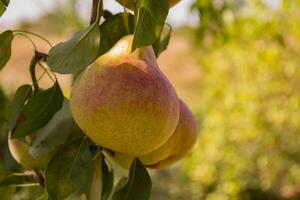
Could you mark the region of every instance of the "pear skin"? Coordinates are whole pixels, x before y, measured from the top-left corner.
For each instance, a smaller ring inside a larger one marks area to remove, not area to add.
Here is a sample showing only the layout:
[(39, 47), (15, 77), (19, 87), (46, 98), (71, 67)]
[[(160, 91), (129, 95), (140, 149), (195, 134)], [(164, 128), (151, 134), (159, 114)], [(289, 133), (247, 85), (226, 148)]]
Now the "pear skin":
[[(197, 122), (192, 113), (182, 100), (180, 100), (180, 115), (178, 124), (176, 129), (174, 133), (170, 139), (164, 144), (160, 147), (154, 151), (145, 155), (140, 156), (139, 158), (146, 167), (158, 169), (164, 168), (180, 160), (186, 156), (192, 149), (195, 145), (197, 141), (198, 134), (197, 127)], [(130, 166), (133, 159), (132, 157), (119, 153), (115, 153), (112, 157), (118, 164), (124, 168), (128, 169)]]
[[(129, 9), (134, 10), (134, 6), (135, 7), (132, 0), (117, 0), (118, 4), (119, 3), (123, 6), (124, 6)], [(174, 6), (179, 2), (181, 1), (179, 0), (168, 0), (169, 6), (170, 8)], [(137, 1), (138, 5), (140, 1)]]
[(76, 122), (89, 138), (97, 144), (114, 151), (133, 156), (139, 156), (150, 152), (162, 145), (171, 137), (177, 125), (179, 118), (179, 101), (176, 93), (172, 85), (159, 69), (152, 47), (148, 47), (137, 49), (132, 53), (131, 50), (133, 35), (128, 35), (121, 39), (112, 49), (102, 56), (91, 66), (84, 71), (72, 88), (70, 102), (71, 111)]
[(16, 138), (12, 139), (9, 138), (8, 140), (8, 144), (10, 152), (12, 156), (19, 164), (28, 169), (45, 169), (49, 160), (51, 159), (52, 154), (47, 154), (39, 156), (41, 157), (33, 158), (29, 153), (29, 148), (30, 146), (26, 143)]
[[(31, 135), (24, 138), (28, 140), (28, 143), (17, 138), (11, 138), (11, 133), (9, 134), (8, 143), (9, 149), (11, 154), (16, 161), (20, 164), (26, 168), (31, 169), (40, 169), (44, 170), (47, 166), (48, 162), (54, 154), (58, 148), (60, 148), (64, 142), (68, 139), (69, 140), (77, 136), (78, 132), (77, 129), (71, 129), (75, 124), (72, 119), (70, 111), (69, 104), (67, 99), (65, 99), (62, 107), (52, 118), (44, 127), (38, 130)], [(68, 135), (61, 134), (61, 129), (70, 134)]]

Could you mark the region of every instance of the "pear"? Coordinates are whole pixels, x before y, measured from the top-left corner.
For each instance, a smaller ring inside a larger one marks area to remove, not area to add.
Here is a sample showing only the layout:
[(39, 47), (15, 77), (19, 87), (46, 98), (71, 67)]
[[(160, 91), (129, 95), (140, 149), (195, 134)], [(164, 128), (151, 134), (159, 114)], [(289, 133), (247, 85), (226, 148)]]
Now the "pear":
[(17, 138), (11, 138), (11, 133), (9, 134), (8, 143), (9, 149), (11, 154), (16, 161), (20, 164), (26, 168), (31, 169), (45, 169), (49, 161), (56, 151), (58, 149), (66, 142), (70, 140), (75, 139), (82, 136), (81, 131), (76, 125), (72, 118), (70, 111), (69, 104), (67, 99), (65, 99), (62, 107), (52, 118), (45, 126), (29, 136), (26, 136), (24, 141)]
[(137, 49), (131, 53), (133, 35), (129, 35), (122, 38), (112, 49), (102, 56), (91, 66), (86, 69), (76, 81), (71, 92), (70, 103), (71, 111), (75, 120), (81, 129), (85, 132), (87, 136), (97, 144), (114, 151), (120, 152), (132, 156), (139, 156), (150, 152), (156, 149), (168, 140), (175, 130), (179, 117), (179, 103), (177, 95), (171, 84), (159, 69), (154, 52), (151, 46)]
[[(160, 168), (164, 168), (168, 166), (185, 157), (192, 149), (195, 145), (197, 140), (198, 131), (197, 130), (197, 123), (192, 113), (182, 100), (180, 100), (180, 115), (178, 124), (176, 129), (174, 133), (170, 139), (164, 144), (160, 147), (152, 152), (145, 155), (140, 156), (139, 158), (146, 167), (159, 169)], [(118, 163), (121, 167), (128, 169), (133, 161), (133, 157), (116, 152), (112, 155), (112, 159)]]
[[(117, 0), (117, 2), (129, 9), (134, 10), (134, 6), (135, 7), (133, 2), (135, 1), (133, 0)], [(177, 3), (181, 1), (179, 0), (168, 0), (169, 6), (170, 8), (177, 4)], [(137, 4), (141, 3), (140, 2), (140, 0), (136, 0)]]
[(42, 155), (36, 158), (32, 157), (29, 152), (30, 145), (16, 138), (11, 139), (10, 137), (8, 140), (8, 144), (10, 152), (13, 158), (20, 164), (24, 167), (28, 169), (45, 169), (49, 160), (50, 160), (52, 154), (48, 154)]

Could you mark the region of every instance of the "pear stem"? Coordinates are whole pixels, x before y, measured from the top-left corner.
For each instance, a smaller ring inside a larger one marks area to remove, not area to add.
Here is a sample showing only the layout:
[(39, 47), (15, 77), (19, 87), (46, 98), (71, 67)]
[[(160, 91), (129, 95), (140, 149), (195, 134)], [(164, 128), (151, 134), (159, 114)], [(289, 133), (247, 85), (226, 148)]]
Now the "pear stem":
[(38, 182), (40, 186), (45, 187), (44, 181), (45, 182), (44, 178), (40, 171), (38, 169), (34, 169), (33, 171), (33, 175), (34, 179)]
[(37, 63), (41, 60), (46, 60), (46, 59), (48, 55), (44, 53), (40, 52), (39, 52), (35, 50), (34, 55), (31, 60), (29, 69), (33, 85), (34, 89), (34, 94), (37, 94), (39, 90), (39, 87), (35, 72)]
[(38, 94), (37, 93), (39, 90), (39, 88), (35, 73), (35, 69), (37, 62), (36, 56), (34, 55), (31, 60), (30, 64), (30, 68), (29, 68), (32, 81), (34, 90), (34, 94)]
[(101, 17), (103, 12), (103, 0), (93, 0), (91, 15), (90, 21), (90, 25), (96, 22), (97, 23), (99, 23)]
[(91, 13), (90, 22), (90, 26), (92, 24), (96, 21), (97, 11), (97, 6), (99, 2), (99, 0), (93, 0)]
[(139, 9), (137, 4), (138, 3), (134, 2), (134, 30), (135, 30), (137, 26), (139, 13)]
[(99, 0), (101, 1), (99, 3), (98, 1), (97, 10), (96, 22), (99, 24), (101, 16), (103, 15), (103, 0)]

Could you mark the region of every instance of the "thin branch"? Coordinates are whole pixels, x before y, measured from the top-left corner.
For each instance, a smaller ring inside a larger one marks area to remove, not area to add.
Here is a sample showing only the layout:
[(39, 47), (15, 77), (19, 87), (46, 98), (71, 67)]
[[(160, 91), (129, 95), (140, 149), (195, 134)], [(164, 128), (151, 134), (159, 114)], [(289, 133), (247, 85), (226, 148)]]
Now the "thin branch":
[(54, 83), (57, 81), (55, 79), (57, 79), (55, 75), (55, 74), (50, 71), (54, 77), (55, 78), (53, 78), (49, 72), (47, 67), (43, 65), (45, 64), (44, 63), (39, 61), (38, 64), (44, 71), (53, 82)]
[(23, 33), (16, 33), (13, 35), (18, 36), (19, 35), (24, 37), (28, 39), (31, 43), (35, 51), (37, 51), (37, 47), (34, 42), (30, 37)]
[(90, 24), (92, 24), (96, 21), (97, 15), (98, 5), (100, 0), (93, 0), (91, 13)]
[(40, 35), (29, 31), (23, 30), (15, 30), (12, 32), (16, 32), (18, 34), (23, 33), (32, 35), (37, 37), (43, 40), (44, 41), (51, 47), (53, 46), (50, 42), (49, 40), (48, 40), (44, 37)]
[[(42, 68), (44, 71), (43, 72), (37, 80), (38, 82), (43, 78), (46, 73), (46, 69)], [(40, 67), (40, 64), (39, 65)]]
[(31, 60), (29, 69), (33, 85), (34, 89), (34, 94), (37, 94), (39, 90), (39, 88), (35, 73), (35, 68), (37, 63), (37, 59), (35, 55), (34, 55)]
[(103, 15), (103, 0), (100, 0), (98, 3), (97, 7), (96, 22), (97, 23), (99, 24), (101, 16)]
[(39, 90), (38, 80), (37, 80), (35, 72), (36, 68), (36, 64), (40, 62), (38, 61), (46, 61), (46, 60), (48, 56), (47, 54), (41, 52), (35, 51), (34, 55), (31, 60), (29, 69), (33, 85), (34, 89), (34, 94), (37, 94)]
[(45, 187), (44, 181), (45, 182), (44, 178), (40, 171), (36, 169), (34, 169), (33, 172), (34, 172), (33, 175), (34, 179), (38, 182), (40, 186)]

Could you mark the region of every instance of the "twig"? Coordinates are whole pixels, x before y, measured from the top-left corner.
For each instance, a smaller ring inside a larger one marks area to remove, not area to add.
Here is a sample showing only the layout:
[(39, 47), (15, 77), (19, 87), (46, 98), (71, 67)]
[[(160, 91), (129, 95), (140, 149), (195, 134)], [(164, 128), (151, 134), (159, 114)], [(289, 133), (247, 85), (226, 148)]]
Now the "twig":
[(98, 5), (100, 0), (93, 0), (91, 13), (90, 24), (92, 24), (96, 21), (97, 15)]
[(34, 94), (37, 94), (39, 90), (39, 87), (35, 72), (36, 66), (36, 65), (39, 61), (43, 60), (45, 61), (48, 55), (44, 53), (36, 51), (35, 51), (34, 55), (31, 60), (29, 69), (31, 77), (33, 84), (34, 90)]
[(35, 69), (37, 61), (37, 59), (35, 55), (34, 55), (31, 60), (29, 69), (30, 71), (30, 73), (34, 89), (34, 94), (37, 94), (39, 90), (39, 86), (37, 81), (35, 73)]
[(22, 33), (29, 34), (37, 37), (43, 40), (44, 41), (51, 47), (53, 46), (50, 42), (49, 40), (48, 40), (44, 37), (40, 35), (29, 31), (23, 30), (14, 30), (13, 32), (17, 33), (15, 34), (20, 34), (20, 33), (23, 35), (25, 34), (23, 34)]
[(32, 171), (34, 172), (33, 175), (34, 179), (38, 182), (40, 186), (45, 187), (44, 181), (45, 181), (43, 176), (40, 172), (39, 170), (35, 169)]
[[(40, 62), (39, 60), (38, 64), (45, 72), (52, 81), (54, 83), (55, 83), (57, 78), (56, 77), (56, 76), (52, 71), (48, 70), (49, 69), (45, 66), (44, 62)], [(51, 75), (52, 74), (53, 75), (54, 77), (54, 79)], [(49, 71), (50, 72), (52, 73), (50, 75)]]

